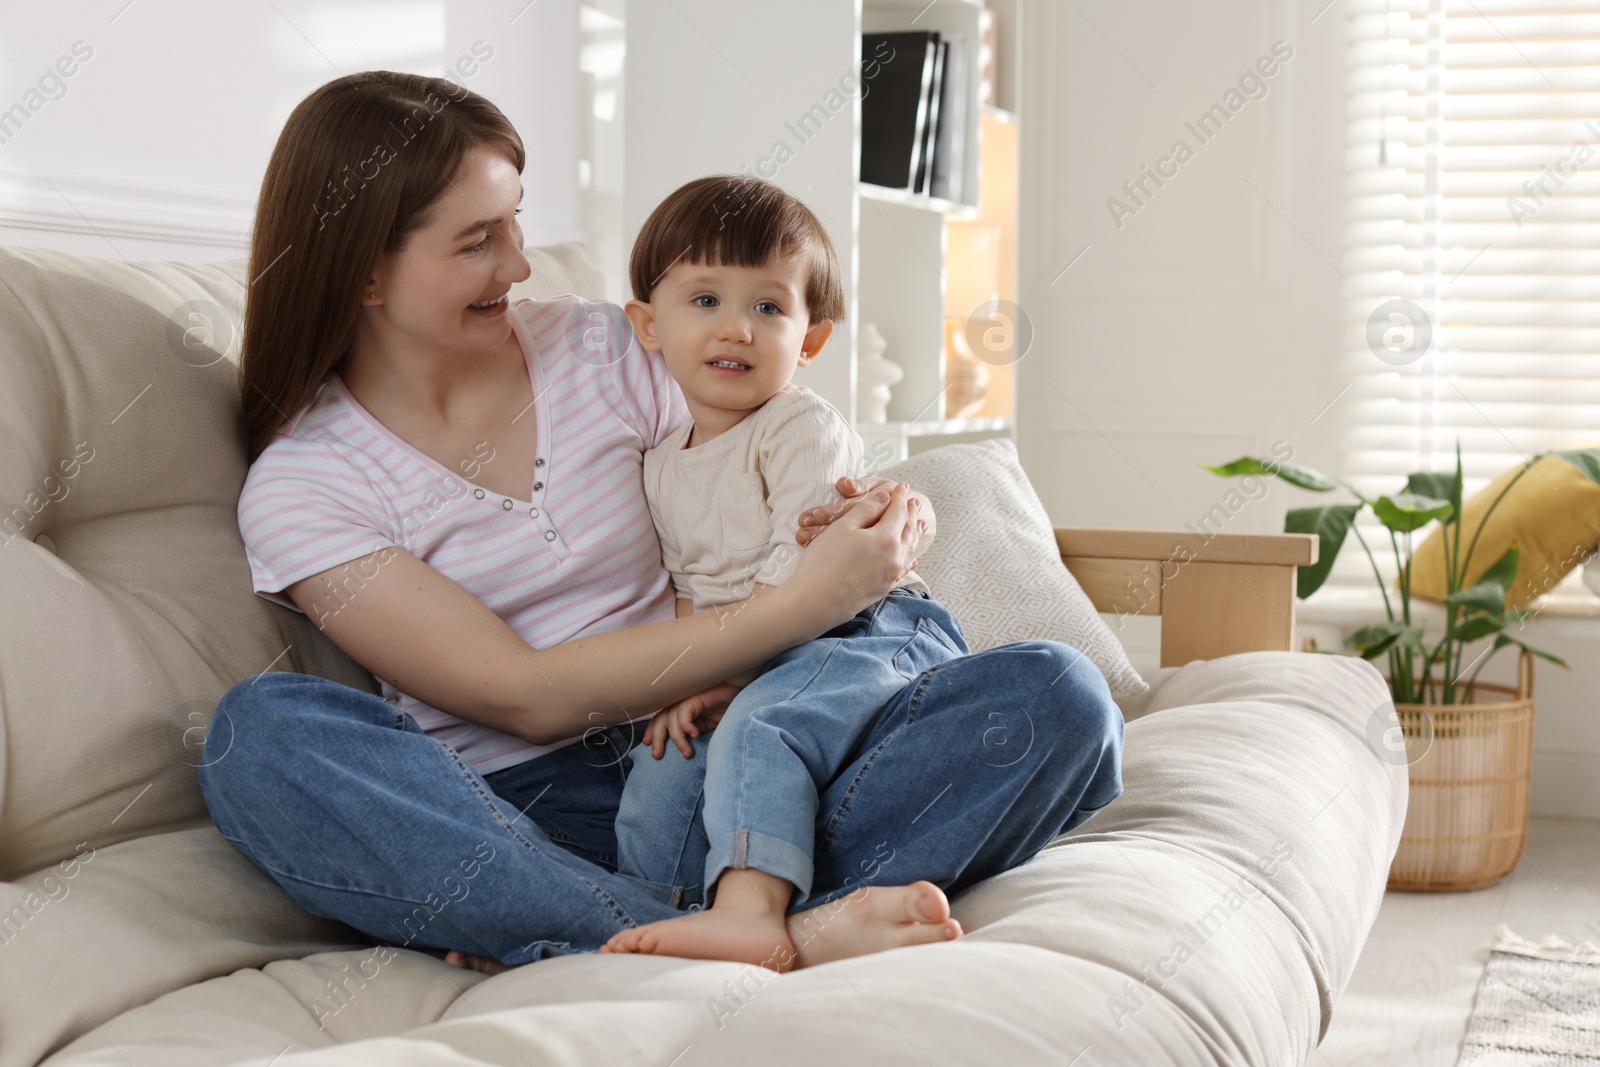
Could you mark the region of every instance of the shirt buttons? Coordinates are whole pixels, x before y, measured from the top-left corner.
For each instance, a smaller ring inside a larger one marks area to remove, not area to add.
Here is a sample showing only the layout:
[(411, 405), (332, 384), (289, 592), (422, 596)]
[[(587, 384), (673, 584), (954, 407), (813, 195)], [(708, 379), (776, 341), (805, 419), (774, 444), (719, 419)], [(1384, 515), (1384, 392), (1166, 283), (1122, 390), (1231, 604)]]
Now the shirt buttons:
[(547, 542), (553, 542), (557, 537), (556, 531), (546, 531), (544, 536)]
[(535, 461), (535, 466), (542, 468), (545, 464), (545, 460), (541, 457), (537, 457)]
[(539, 516), (539, 509), (536, 507), (531, 507), (529, 513), (531, 517), (536, 518)]
[(479, 499), (483, 499), (485, 495), (484, 490), (480, 489), (474, 489), (474, 496)]
[(509, 498), (503, 499), (503, 510), (510, 510), (514, 507), (513, 501)]
[(533, 486), (533, 489), (536, 491), (542, 490), (545, 484), (541, 481), (536, 481)]

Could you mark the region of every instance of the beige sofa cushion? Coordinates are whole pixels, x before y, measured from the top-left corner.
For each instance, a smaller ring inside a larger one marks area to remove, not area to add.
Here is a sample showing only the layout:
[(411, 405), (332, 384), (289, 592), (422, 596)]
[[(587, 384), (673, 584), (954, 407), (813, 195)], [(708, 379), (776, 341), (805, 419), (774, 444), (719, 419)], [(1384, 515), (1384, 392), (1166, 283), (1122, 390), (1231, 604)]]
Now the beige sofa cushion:
[[(36, 249), (0, 248), (0, 586), (8, 595), (0, 623), (0, 712), (6, 749), (0, 791), (0, 877), (11, 878), (70, 857), (82, 842), (95, 848), (207, 818), (195, 772), (205, 727), (217, 700), (234, 682), (271, 666), (320, 674), (376, 691), (368, 674), (333, 648), (304, 618), (269, 604), (252, 593), (234, 511), (246, 468), (238, 414), (236, 367), (242, 264), (197, 265), (103, 261)], [(214, 341), (229, 345), (226, 354), (174, 343), (195, 308), (214, 309)]]
[(27, 1067), (67, 1040), (167, 992), (274, 960), (362, 946), (366, 938), (342, 924), (315, 918), (297, 905), (208, 822), (81, 852), (71, 869), (57, 865), (0, 885), (5, 910), (0, 921), (0, 1065)]

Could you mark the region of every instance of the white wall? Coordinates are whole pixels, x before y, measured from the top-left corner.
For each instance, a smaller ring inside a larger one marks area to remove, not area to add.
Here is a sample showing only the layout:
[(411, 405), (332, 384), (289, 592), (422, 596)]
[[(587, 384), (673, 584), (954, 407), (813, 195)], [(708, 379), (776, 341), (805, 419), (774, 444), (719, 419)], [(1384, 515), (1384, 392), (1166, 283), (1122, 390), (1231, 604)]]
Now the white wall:
[[(457, 80), (494, 101), (520, 132), (528, 149), (523, 227), (530, 243), (589, 237), (578, 178), (586, 118), (578, 65), (578, 0), (540, 0), (519, 12), (520, 4), (474, 0), (303, 0), (221, 4), (190, 0), (100, 0), (74, 5), (17, 5), (7, 10), (0, 42), (0, 109), (41, 104), (0, 146), (0, 242), (54, 247), (103, 258), (226, 259), (246, 255), (251, 215), (267, 159), (288, 112), (308, 93), (333, 77), (368, 69), (392, 69), (441, 75), (480, 42), (493, 55)], [(92, 55), (67, 78), (30, 98), (49, 69), (79, 41)]]
[(624, 70), (626, 46), (625, 29), (626, 0), (594, 0), (580, 8), (580, 76), (588, 97), (584, 105), (588, 138), (580, 165), (585, 202), (582, 217), (586, 219), (606, 277), (607, 298), (623, 304), (631, 295), (625, 280), (628, 249), (623, 232), (625, 87)]
[[(1132, 5), (1111, 0), (1076, 0), (1076, 4), (1030, 3), (1025, 55), (1021, 302), (1038, 332), (1032, 349), (1019, 365), (1019, 448), (1052, 518), (1061, 524), (1180, 529), (1199, 520), (1241, 482), (1218, 478), (1195, 465), (1269, 453), (1280, 440), (1298, 462), (1335, 473), (1340, 469), (1340, 308), (1345, 86), (1343, 5), (1275, 0), (1213, 0), (1205, 4)], [(1538, 619), (1521, 637), (1567, 656), (1575, 671), (1539, 664), (1532, 808), (1539, 814), (1600, 818), (1600, 719), (1592, 696), (1600, 686), (1600, 619)], [(1294, 55), (1204, 144), (1190, 127), (1281, 39)], [(1313, 495), (1268, 480), (1265, 492), (1229, 513), (1226, 532), (1280, 532), (1286, 509), (1315, 503)], [(1194, 155), (1137, 205), (1121, 189), (1182, 139)], [(1111, 620), (1141, 669), (1159, 660), (1155, 619)], [(1354, 625), (1343, 618), (1312, 623), (1315, 609), (1302, 609), (1300, 632), (1334, 649)], [(1483, 673), (1485, 681), (1513, 681), (1514, 659), (1505, 651)], [(1136, 210), (1115, 220), (1107, 202), (1114, 197)], [(1384, 617), (1375, 603), (1366, 622)]]
[[(1284, 441), (1309, 465), (1336, 466), (1336, 435), (1329, 417), (1312, 421), (1338, 391), (1339, 273), (1326, 259), (1339, 262), (1343, 119), (1342, 27), (1336, 9), (1309, 26), (1305, 6), (1269, 0), (1219, 0), (1203, 5), (1132, 5), (1087, 0), (1077, 5), (1034, 4), (1029, 10), (1023, 182), (1024, 239), (1021, 299), (1038, 332), (1033, 349), (1020, 363), (1023, 448), (1047, 506), (1058, 522), (1137, 527), (1182, 525), (1206, 512), (1232, 484), (1199, 469), (1195, 461), (1219, 462)], [(1280, 39), (1294, 54), (1267, 83), (1265, 97), (1248, 103), (1206, 144), (1187, 128)], [(1183, 139), (1195, 155), (1118, 226), (1106, 205), (1113, 196), (1133, 205), (1121, 187)], [(1233, 516), (1230, 531), (1279, 531), (1287, 499), (1281, 487)]]

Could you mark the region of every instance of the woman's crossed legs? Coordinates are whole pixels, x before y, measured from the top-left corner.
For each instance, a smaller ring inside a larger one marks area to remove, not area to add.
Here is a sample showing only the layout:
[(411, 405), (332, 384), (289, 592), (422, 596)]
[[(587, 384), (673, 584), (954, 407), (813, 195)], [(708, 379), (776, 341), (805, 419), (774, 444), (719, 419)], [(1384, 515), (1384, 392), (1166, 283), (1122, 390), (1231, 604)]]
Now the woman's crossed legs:
[[(222, 833), (310, 913), (344, 922), (382, 944), (456, 950), (511, 966), (565, 953), (593, 951), (621, 929), (680, 915), (680, 906), (697, 907), (698, 878), (675, 886), (615, 874), (615, 840), (609, 829), (622, 784), (621, 757), (632, 746), (629, 727), (612, 728), (536, 761), (538, 773), (515, 776), (511, 800), (381, 697), (318, 677), (277, 671), (245, 679), (224, 694), (208, 730), (199, 781), (213, 819)], [(943, 894), (921, 885), (881, 889), (829, 922), (801, 956), (800, 965), (944, 937), (951, 921)], [(541, 775), (549, 775), (540, 795), (525, 796)]]

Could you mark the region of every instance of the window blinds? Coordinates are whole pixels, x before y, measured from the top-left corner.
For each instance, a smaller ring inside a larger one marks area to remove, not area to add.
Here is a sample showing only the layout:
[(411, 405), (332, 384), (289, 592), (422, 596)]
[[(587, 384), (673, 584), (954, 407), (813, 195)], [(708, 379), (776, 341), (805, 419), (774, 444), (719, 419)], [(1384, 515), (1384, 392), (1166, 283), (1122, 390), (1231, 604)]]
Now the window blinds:
[[(1399, 491), (1407, 472), (1453, 469), (1456, 439), (1461, 441), (1466, 495), (1540, 449), (1598, 440), (1600, 433), (1600, 4), (1561, 0), (1346, 0), (1349, 24), (1344, 240), (1345, 392), (1333, 408), (1342, 423), (1344, 477), (1370, 496)], [(1332, 572), (1333, 582), (1371, 582), (1370, 564), (1352, 544)], [(1368, 514), (1360, 527), (1383, 563), (1389, 537)]]

